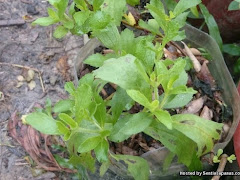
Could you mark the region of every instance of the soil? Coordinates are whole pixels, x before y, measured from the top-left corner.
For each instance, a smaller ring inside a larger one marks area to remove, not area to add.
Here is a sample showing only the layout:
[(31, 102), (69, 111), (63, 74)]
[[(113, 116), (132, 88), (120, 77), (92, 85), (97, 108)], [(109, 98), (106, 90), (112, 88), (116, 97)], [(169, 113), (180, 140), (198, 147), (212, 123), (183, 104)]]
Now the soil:
[[(4, 27), (0, 26), (0, 103), (0, 176), (0, 180), (30, 180), (71, 179), (70, 176), (52, 172), (45, 172), (30, 166), (26, 159), (29, 159), (28, 155), (18, 143), (8, 136), (7, 127), (8, 122), (14, 112), (19, 113), (20, 117), (30, 111), (34, 105), (38, 103), (43, 105), (48, 97), (54, 103), (60, 99), (68, 97), (63, 88), (65, 82), (73, 79), (73, 63), (79, 50), (83, 46), (83, 41), (82, 37), (72, 36), (70, 35), (62, 40), (57, 40), (52, 37), (54, 27), (33, 27), (30, 23), (38, 17), (46, 16), (46, 10), (49, 5), (47, 1), (29, 0), (0, 0), (0, 21), (8, 20), (12, 21), (23, 22), (23, 17), (27, 20), (23, 25), (10, 26), (10, 23)], [(45, 92), (44, 94), (38, 74), (36, 71), (33, 80), (37, 84), (32, 91), (29, 87), (26, 81), (21, 87), (16, 87), (19, 83), (17, 77), (21, 75), (26, 77), (27, 69), (16, 67), (16, 65), (26, 66), (42, 72), (41, 76)], [(105, 176), (101, 178), (96, 174), (90, 175), (90, 179), (121, 179), (111, 172), (107, 172)]]

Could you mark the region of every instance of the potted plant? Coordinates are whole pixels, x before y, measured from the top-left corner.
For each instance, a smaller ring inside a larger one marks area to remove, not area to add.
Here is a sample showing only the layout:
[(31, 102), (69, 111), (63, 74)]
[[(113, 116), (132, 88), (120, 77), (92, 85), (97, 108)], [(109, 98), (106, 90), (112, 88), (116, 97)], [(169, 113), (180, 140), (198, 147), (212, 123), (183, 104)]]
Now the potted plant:
[[(72, 82), (65, 83), (65, 89), (70, 95), (69, 99), (59, 101), (53, 108), (53, 113), (33, 112), (25, 117), (25, 122), (44, 134), (62, 136), (69, 154), (67, 162), (74, 168), (80, 167), (86, 169), (94, 170), (96, 160), (101, 164), (99, 174), (103, 175), (109, 167), (123, 171), (125, 175), (132, 176), (136, 179), (147, 179), (151, 176), (162, 176), (162, 173), (156, 174), (162, 162), (156, 166), (157, 158), (167, 157), (164, 161), (164, 167), (168, 167), (176, 156), (179, 163), (184, 164), (190, 171), (202, 169), (201, 156), (208, 154), (214, 147), (214, 152), (220, 148), (224, 148), (230, 139), (239, 119), (239, 111), (238, 96), (218, 48), (215, 42), (199, 31), (193, 30), (189, 26), (185, 27), (186, 35), (181, 28), (185, 26), (188, 9), (199, 4), (201, 0), (180, 0), (174, 10), (166, 14), (162, 3), (157, 0), (152, 0), (145, 6), (151, 15), (149, 20), (137, 19), (138, 15), (134, 15), (130, 7), (127, 14), (127, 3), (134, 6), (138, 4), (139, 0), (115, 1), (108, 0), (74, 1), (66, 14), (65, 11), (68, 5), (68, 1), (62, 0), (48, 0), (56, 9), (48, 9), (49, 17), (39, 18), (33, 23), (45, 26), (60, 22), (54, 33), (55, 37), (61, 38), (69, 32), (79, 35), (88, 33), (91, 37), (95, 37), (106, 47), (111, 49), (111, 53), (104, 55), (98, 53), (90, 56), (85, 60), (85, 64), (89, 64), (97, 69), (81, 78), (76, 88)], [(187, 71), (195, 71), (199, 73), (202, 65), (191, 58), (185, 58), (183, 54), (191, 53), (185, 43), (186, 53), (175, 41), (186, 39), (197, 45), (205, 47), (209, 45), (213, 60), (210, 64), (215, 67), (211, 72), (216, 80), (218, 85), (224, 89), (223, 94), (226, 104), (230, 105), (234, 114), (233, 124), (227, 136), (222, 143), (218, 143), (223, 124), (202, 118), (193, 114), (175, 113), (190, 102), (197, 91), (187, 86), (188, 78)], [(165, 146), (145, 153), (141, 157), (114, 153), (110, 145), (117, 146), (121, 142), (126, 142), (138, 133)], [(100, 92), (107, 83), (118, 85), (112, 99), (105, 99), (100, 96)], [(164, 57), (165, 47), (172, 45), (179, 56), (173, 60)], [(140, 36), (135, 37), (132, 28), (141, 30)], [(128, 28), (119, 30), (120, 23), (125, 24)], [(171, 174), (176, 171), (169, 171)], [(135, 107), (135, 111), (130, 110)]]

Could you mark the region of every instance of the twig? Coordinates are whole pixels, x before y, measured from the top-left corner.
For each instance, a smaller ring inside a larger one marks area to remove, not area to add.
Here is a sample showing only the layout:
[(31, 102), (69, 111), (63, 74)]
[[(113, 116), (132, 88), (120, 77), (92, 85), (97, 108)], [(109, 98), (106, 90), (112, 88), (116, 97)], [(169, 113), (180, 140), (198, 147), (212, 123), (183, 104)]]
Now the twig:
[(101, 92), (104, 97), (106, 97), (108, 95), (105, 89), (102, 89)]
[(113, 93), (110, 95), (106, 98), (105, 97), (105, 101), (112, 99), (112, 97), (113, 97), (115, 93)]
[(0, 146), (5, 146), (14, 148), (15, 146), (8, 144), (1, 144), (0, 142)]
[(29, 165), (29, 163), (15, 163), (15, 167), (16, 166)]
[[(225, 168), (227, 161), (228, 155), (226, 154), (224, 154), (220, 156), (220, 159), (221, 157), (220, 162), (218, 167), (217, 172), (223, 172)], [(214, 177), (210, 180), (219, 180), (221, 176), (220, 175), (217, 175), (213, 176)]]
[(17, 64), (13, 64), (0, 62), (0, 65), (3, 65), (16, 67), (26, 69), (30, 70), (29, 69), (33, 70), (38, 73), (40, 81), (41, 86), (44, 93), (45, 93), (45, 90), (41, 74), (42, 74), (38, 69), (26, 66), (24, 66)]
[(25, 24), (25, 21), (22, 19), (11, 19), (9, 20), (0, 20), (0, 27), (15, 26), (15, 25), (18, 26)]
[(187, 54), (192, 61), (193, 65), (194, 68), (196, 72), (200, 72), (201, 68), (201, 64), (200, 63), (197, 59), (193, 54), (186, 44), (182, 41), (181, 41), (183, 44)]

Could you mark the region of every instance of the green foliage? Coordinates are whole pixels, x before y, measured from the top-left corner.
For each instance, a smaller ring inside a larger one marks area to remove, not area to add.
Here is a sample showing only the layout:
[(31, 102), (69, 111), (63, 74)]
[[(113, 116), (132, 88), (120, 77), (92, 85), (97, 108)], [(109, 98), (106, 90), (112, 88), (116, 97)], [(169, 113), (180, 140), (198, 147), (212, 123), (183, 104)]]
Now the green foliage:
[(229, 4), (228, 9), (230, 11), (235, 10), (239, 10), (240, 8), (240, 0), (234, 0)]
[[(88, 57), (84, 62), (98, 69), (81, 78), (77, 87), (71, 82), (67, 82), (64, 87), (70, 95), (69, 99), (58, 101), (53, 108), (49, 100), (44, 111), (29, 114), (26, 118), (27, 123), (42, 133), (62, 136), (69, 154), (69, 159), (64, 159), (58, 156), (55, 157), (61, 166), (77, 170), (81, 178), (86, 178), (87, 169), (95, 173), (95, 160), (101, 163), (100, 172), (101, 177), (107, 171), (113, 159), (125, 165), (131, 175), (136, 179), (148, 179), (150, 172), (148, 163), (140, 157), (125, 155), (115, 155), (110, 152), (109, 142), (122, 142), (135, 134), (143, 132), (162, 143), (171, 152), (164, 166), (169, 166), (173, 158), (177, 155), (179, 163), (183, 163), (190, 169), (194, 170), (200, 167), (200, 156), (210, 151), (218, 138), (222, 125), (209, 120), (205, 120), (195, 115), (188, 114), (172, 115), (167, 109), (181, 108), (188, 104), (197, 92), (192, 88), (187, 87), (188, 76), (186, 71), (191, 68), (186, 58), (179, 58), (175, 60), (162, 60), (163, 50), (166, 44), (173, 40), (182, 40), (185, 36), (181, 28), (185, 25), (190, 9), (195, 12), (200, 0), (180, 0), (178, 4), (173, 2), (171, 11), (167, 15), (160, 0), (152, 0), (145, 6), (153, 18), (145, 22), (141, 19), (138, 25), (149, 34), (136, 37), (132, 30), (126, 29), (120, 32), (119, 26), (127, 9), (127, 4), (134, 6), (139, 4), (139, 0), (88, 0), (75, 0), (68, 10), (67, 5), (69, 1), (59, 0), (48, 0), (55, 9), (48, 9), (49, 17), (39, 18), (33, 23), (45, 26), (59, 23), (53, 35), (57, 38), (63, 38), (68, 32), (78, 35), (90, 33), (92, 37), (96, 37), (106, 47), (114, 51), (108, 55), (95, 54)], [(106, 83), (113, 83), (118, 86), (112, 100), (104, 99), (100, 96), (100, 92)], [(135, 105), (139, 106), (139, 112), (130, 115), (129, 111)], [(77, 7), (81, 11), (74, 11)], [(160, 86), (163, 91), (158, 91)]]

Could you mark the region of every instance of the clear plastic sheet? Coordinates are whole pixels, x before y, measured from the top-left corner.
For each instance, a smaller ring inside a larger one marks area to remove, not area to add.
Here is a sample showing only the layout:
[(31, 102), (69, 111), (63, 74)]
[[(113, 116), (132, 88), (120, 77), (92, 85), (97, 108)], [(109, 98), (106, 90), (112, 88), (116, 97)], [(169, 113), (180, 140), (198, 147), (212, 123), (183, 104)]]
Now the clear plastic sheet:
[[(217, 152), (218, 149), (224, 149), (231, 139), (237, 127), (239, 121), (240, 111), (240, 99), (237, 90), (230, 74), (225, 63), (221, 52), (217, 44), (214, 39), (207, 34), (191, 26), (187, 25), (184, 28), (186, 32), (186, 42), (191, 43), (192, 46), (199, 47), (206, 49), (212, 58), (209, 64), (209, 68), (219, 87), (223, 88), (223, 97), (226, 104), (232, 108), (233, 112), (233, 116), (232, 125), (228, 134), (224, 142), (216, 144), (214, 147), (214, 152)], [(173, 162), (167, 172), (163, 173), (162, 169), (164, 160), (167, 155), (169, 150), (163, 147), (156, 150), (147, 152), (141, 156), (148, 161), (150, 166), (151, 172), (150, 178), (153, 179), (160, 179), (158, 178), (171, 179), (176, 178), (178, 175), (177, 179), (189, 179), (189, 177), (182, 176), (178, 176), (179, 171), (187, 171), (186, 167), (182, 164), (178, 164), (176, 158)], [(80, 50), (78, 58), (75, 63), (76, 74), (82, 65), (82, 61), (92, 54), (94, 49), (100, 45), (100, 44), (96, 39), (92, 39)], [(131, 179), (131, 176), (127, 173), (126, 168), (123, 164), (116, 162), (117, 166), (111, 166), (110, 169), (117, 174), (124, 178)], [(211, 168), (206, 164), (204, 164), (205, 169)], [(75, 79), (77, 83), (77, 75)]]

